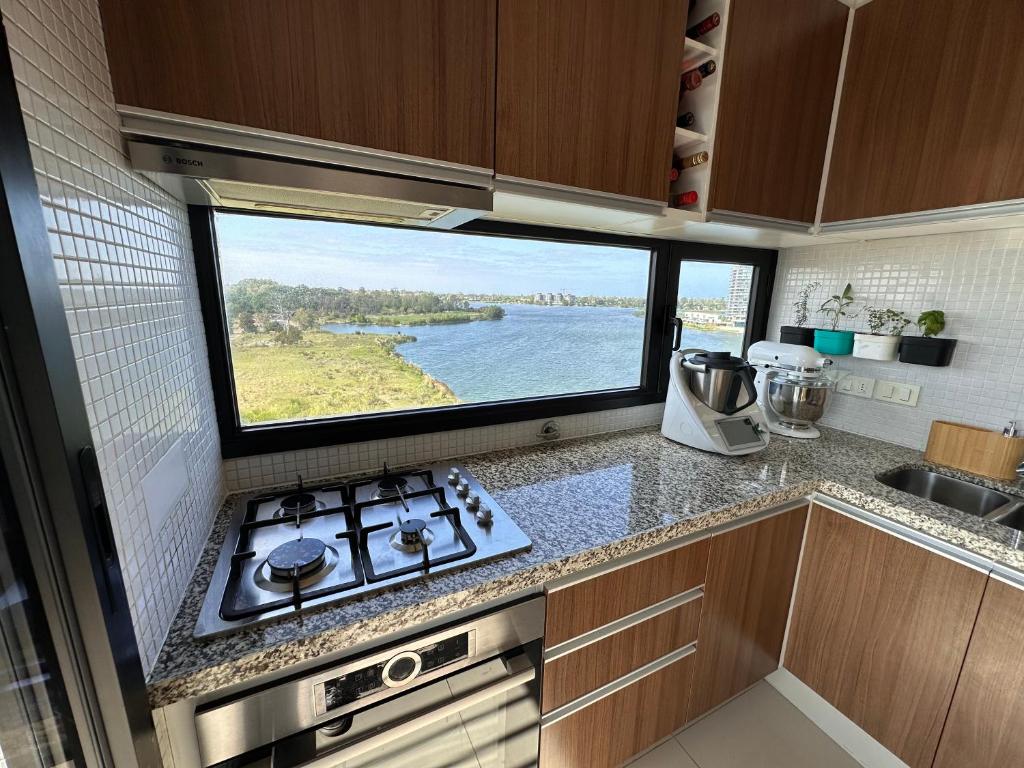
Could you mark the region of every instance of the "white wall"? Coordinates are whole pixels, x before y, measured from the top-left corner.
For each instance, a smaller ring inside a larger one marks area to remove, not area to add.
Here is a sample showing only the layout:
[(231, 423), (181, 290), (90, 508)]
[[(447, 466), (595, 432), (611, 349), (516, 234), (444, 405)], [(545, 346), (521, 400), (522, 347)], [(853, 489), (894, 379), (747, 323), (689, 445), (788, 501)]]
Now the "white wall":
[[(175, 614), (224, 492), (210, 381), (185, 209), (155, 186), (129, 170), (120, 139), (96, 0), (0, 0), (52, 249), (107, 497), (143, 664), (148, 672)], [(161, 530), (151, 530), (140, 481), (177, 439), (182, 438), (189, 470), (190, 487)]]
[[(792, 248), (781, 251), (768, 337), (777, 340), (779, 326), (792, 323), (792, 306), (802, 285), (816, 280), (823, 283), (817, 302), (851, 282), (861, 304), (895, 307), (915, 319), (923, 309), (943, 309), (947, 321), (945, 335), (959, 340), (951, 367), (935, 368), (890, 362), (882, 363), (847, 357), (837, 359), (838, 367), (867, 377), (916, 384), (922, 388), (916, 409), (838, 394), (823, 422), (832, 426), (923, 450), (933, 419), (955, 420), (1000, 430), (1010, 418), (1024, 420), (1024, 228), (992, 231), (895, 239), (862, 243)], [(866, 330), (864, 314), (844, 327), (855, 330)], [(824, 325), (822, 316), (813, 314), (808, 325)]]

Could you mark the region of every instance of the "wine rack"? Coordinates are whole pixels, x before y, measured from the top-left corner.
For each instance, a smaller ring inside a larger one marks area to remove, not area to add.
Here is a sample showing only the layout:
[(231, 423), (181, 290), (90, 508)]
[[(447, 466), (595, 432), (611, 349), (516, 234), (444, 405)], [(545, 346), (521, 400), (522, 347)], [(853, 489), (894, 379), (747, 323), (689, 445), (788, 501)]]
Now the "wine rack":
[(699, 0), (690, 12), (687, 24), (691, 26), (717, 12), (720, 17), (720, 25), (697, 39), (686, 37), (680, 74), (713, 60), (717, 68), (711, 76), (704, 77), (699, 87), (691, 91), (681, 91), (678, 113), (693, 112), (695, 120), (689, 128), (675, 127), (674, 150), (676, 155), (685, 156), (706, 150), (710, 156), (708, 162), (682, 171), (676, 181), (670, 182), (669, 191), (672, 197), (689, 190), (695, 190), (698, 195), (698, 203), (682, 208), (666, 210), (666, 215), (673, 224), (689, 221), (705, 221), (711, 176), (711, 167), (714, 162), (714, 141), (727, 31), (730, 0)]

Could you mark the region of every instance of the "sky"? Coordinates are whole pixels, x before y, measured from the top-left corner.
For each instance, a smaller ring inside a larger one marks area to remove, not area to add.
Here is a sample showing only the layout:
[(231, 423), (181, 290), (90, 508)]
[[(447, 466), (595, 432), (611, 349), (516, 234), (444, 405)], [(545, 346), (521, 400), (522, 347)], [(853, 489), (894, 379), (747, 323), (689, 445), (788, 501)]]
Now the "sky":
[[(268, 278), (284, 284), (350, 288), (419, 290), (458, 293), (528, 294), (538, 292), (566, 292), (578, 295), (638, 297), (647, 294), (649, 252), (640, 249), (528, 240), (448, 232), (379, 227), (346, 223), (217, 213), (216, 227), (223, 282), (228, 285), (246, 278)], [(679, 293), (692, 297), (724, 296), (728, 289), (729, 265), (685, 263), (681, 277)]]

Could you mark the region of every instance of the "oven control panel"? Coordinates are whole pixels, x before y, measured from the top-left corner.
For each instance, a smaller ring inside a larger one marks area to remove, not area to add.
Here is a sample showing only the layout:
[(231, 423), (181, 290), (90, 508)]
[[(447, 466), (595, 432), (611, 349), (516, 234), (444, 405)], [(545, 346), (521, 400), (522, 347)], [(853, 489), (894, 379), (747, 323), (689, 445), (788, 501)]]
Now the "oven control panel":
[(359, 700), (392, 689), (402, 687), (431, 672), (467, 658), (471, 651), (472, 631), (457, 635), (419, 647), (400, 651), (385, 660), (349, 671), (343, 674), (314, 685), (314, 696), (317, 717)]

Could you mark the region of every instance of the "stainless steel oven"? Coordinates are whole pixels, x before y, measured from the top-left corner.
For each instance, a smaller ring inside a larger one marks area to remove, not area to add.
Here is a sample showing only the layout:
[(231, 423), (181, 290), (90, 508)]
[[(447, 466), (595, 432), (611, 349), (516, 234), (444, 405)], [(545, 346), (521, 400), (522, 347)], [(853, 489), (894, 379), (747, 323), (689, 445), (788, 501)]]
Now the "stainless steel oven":
[(375, 651), (331, 667), (227, 700), (213, 702), (195, 712), (195, 725), (203, 765), (274, 768), (527, 768), (537, 763), (540, 715), (539, 698), (541, 645), (545, 601), (539, 596), (454, 626)]

